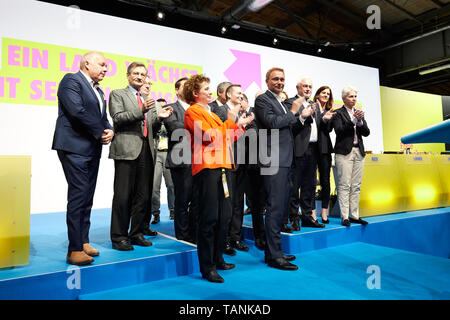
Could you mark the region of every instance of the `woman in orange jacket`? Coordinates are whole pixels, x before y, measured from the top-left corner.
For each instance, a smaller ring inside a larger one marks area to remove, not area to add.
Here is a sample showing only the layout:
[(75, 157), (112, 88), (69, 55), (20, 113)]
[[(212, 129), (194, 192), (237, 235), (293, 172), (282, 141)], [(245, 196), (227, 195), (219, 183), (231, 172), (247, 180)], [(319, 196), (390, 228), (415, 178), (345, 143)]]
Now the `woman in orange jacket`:
[(233, 144), (245, 130), (245, 126), (253, 120), (253, 115), (237, 117), (238, 109), (229, 111), (227, 120), (223, 123), (216, 114), (212, 113), (208, 104), (211, 100), (211, 92), (209, 87), (210, 79), (202, 75), (194, 75), (185, 82), (183, 91), (185, 99), (190, 105), (185, 114), (185, 128), (190, 132), (192, 155), (192, 174), (194, 178), (194, 188), (198, 189), (195, 193), (199, 200), (197, 247), (201, 276), (211, 282), (224, 282), (223, 278), (217, 273), (216, 269), (225, 270), (233, 269), (234, 265), (225, 262), (222, 255), (225, 247), (225, 240), (232, 211), (231, 193), (229, 189), (230, 181), (228, 170), (233, 168)]

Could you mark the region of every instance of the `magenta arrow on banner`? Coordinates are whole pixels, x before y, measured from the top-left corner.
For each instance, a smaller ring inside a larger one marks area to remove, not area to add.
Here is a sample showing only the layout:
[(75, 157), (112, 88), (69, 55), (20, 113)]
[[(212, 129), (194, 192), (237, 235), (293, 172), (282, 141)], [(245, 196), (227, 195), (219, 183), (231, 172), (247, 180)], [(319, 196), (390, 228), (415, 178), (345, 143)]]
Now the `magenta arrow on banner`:
[(228, 80), (234, 84), (240, 84), (244, 92), (254, 81), (261, 89), (261, 59), (259, 54), (230, 49), (230, 50), (236, 58), (235, 62), (227, 69), (224, 73)]

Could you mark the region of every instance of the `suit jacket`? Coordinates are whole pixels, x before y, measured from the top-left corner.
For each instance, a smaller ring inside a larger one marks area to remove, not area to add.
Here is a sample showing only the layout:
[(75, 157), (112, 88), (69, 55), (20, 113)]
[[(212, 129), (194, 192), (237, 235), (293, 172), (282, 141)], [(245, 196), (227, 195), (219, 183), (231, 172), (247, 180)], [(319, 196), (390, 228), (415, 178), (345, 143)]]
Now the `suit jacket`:
[[(293, 159), (293, 137), (290, 126), (297, 125), (301, 126), (298, 119), (290, 111), (284, 103), (282, 103), (283, 107), (280, 104), (273, 94), (268, 89), (265, 93), (258, 96), (255, 101), (255, 114), (259, 130), (264, 129), (268, 129), (267, 134), (267, 153), (270, 156), (274, 150), (278, 149), (279, 157), (278, 167), (291, 167)], [(279, 140), (276, 145), (272, 145), (270, 129), (279, 129)], [(265, 167), (276, 167), (273, 163), (260, 163), (260, 166)], [(285, 113), (282, 108), (286, 111)]]
[(95, 94), (93, 89), (81, 71), (74, 74), (66, 74), (61, 81), (59, 85), (57, 94), (58, 98), (58, 115), (52, 145), (52, 149), (57, 150), (61, 150), (78, 154), (85, 156), (101, 156), (102, 145), (100, 139), (102, 134), (105, 129), (113, 129), (107, 120), (106, 107), (106, 103), (103, 92), (99, 88), (97, 89), (103, 99), (103, 104), (100, 111), (99, 102)]
[[(317, 127), (317, 132), (319, 132), (319, 112), (317, 104), (316, 106), (316, 110), (315, 114), (305, 119), (303, 126), (299, 126), (298, 124), (293, 127), (294, 141), (294, 149), (295, 157), (301, 157), (305, 153), (308, 148), (309, 143), (311, 134), (311, 126), (313, 123), (313, 117), (314, 115), (315, 124)], [(291, 106), (294, 100), (295, 100), (299, 97), (297, 96), (285, 100), (286, 105)], [(301, 106), (298, 113), (295, 116), (298, 118), (304, 109), (304, 106)], [(308, 104), (309, 103), (315, 104), (312, 100), (308, 100)]]
[[(191, 151), (190, 140), (186, 139), (186, 136), (184, 135), (177, 136), (178, 139), (173, 139), (176, 137), (172, 137), (173, 132), (178, 129), (180, 132), (185, 130), (184, 122), (185, 116), (185, 110), (179, 101), (178, 101), (169, 105), (173, 108), (173, 112), (171, 116), (163, 120), (163, 122), (167, 130), (169, 140), (168, 145), (168, 153), (165, 164), (166, 168), (181, 168), (190, 167), (190, 163), (192, 159)], [(180, 158), (184, 158), (189, 159), (189, 162), (180, 164), (173, 160), (175, 157)], [(184, 155), (184, 151), (189, 151), (188, 155)]]
[(319, 153), (322, 154), (329, 154), (334, 153), (334, 151), (329, 132), (330, 133), (332, 129), (332, 122), (331, 120), (325, 121), (327, 120), (323, 120), (323, 116), (326, 114), (327, 110), (324, 111), (324, 112), (319, 115), (319, 123), (318, 128), (319, 126), (318, 135), (318, 141)]
[[(212, 103), (210, 104), (211, 109), (212, 112), (215, 113), (224, 123), (228, 118), (228, 107), (226, 104), (219, 106), (216, 100), (215, 103), (216, 104)], [(211, 106), (211, 105), (212, 104), (214, 105)]]
[[(350, 153), (353, 147), (354, 135), (354, 130), (355, 126), (350, 117), (345, 107), (340, 107), (336, 112), (332, 119), (332, 124), (334, 131), (335, 129), (336, 137), (335, 147), (334, 149), (336, 154), (341, 154), (346, 155)], [(365, 153), (363, 141), (362, 136), (367, 137), (370, 133), (370, 131), (365, 120), (363, 120), (363, 126), (356, 126), (356, 132), (358, 139), (358, 146), (362, 156), (364, 157)]]
[[(258, 131), (256, 122), (255, 118), (251, 123), (246, 126), (246, 130), (244, 134), (233, 144), (233, 149), (235, 164), (236, 171), (240, 165), (244, 165), (250, 168), (257, 168), (258, 166), (257, 162), (258, 150)], [(250, 116), (254, 111), (254, 107), (250, 107), (246, 113), (245, 111), (246, 116)], [(256, 157), (256, 164), (252, 157), (252, 164), (250, 164), (250, 150), (253, 157)], [(244, 112), (240, 111), (239, 110), (238, 117), (241, 117)]]
[[(203, 107), (197, 104), (192, 104), (185, 113), (185, 127), (189, 132), (191, 136), (192, 164), (192, 176), (204, 169), (214, 169), (221, 168), (232, 169), (234, 160), (233, 157), (231, 144), (239, 138), (243, 134), (245, 130), (239, 128), (232, 120), (227, 120), (223, 123), (216, 114), (207, 112)], [(196, 125), (201, 122), (201, 128)]]
[[(137, 102), (137, 97), (133, 94), (128, 86), (123, 89), (113, 90), (110, 95), (109, 104), (109, 111), (112, 118), (115, 131), (115, 135), (110, 148), (109, 158), (117, 160), (135, 160), (139, 155), (142, 149), (143, 137), (144, 116)], [(156, 115), (156, 107), (147, 112), (148, 135), (147, 135), (153, 159), (155, 161), (155, 154), (154, 137), (159, 129), (161, 124)], [(146, 97), (142, 96), (145, 101)]]

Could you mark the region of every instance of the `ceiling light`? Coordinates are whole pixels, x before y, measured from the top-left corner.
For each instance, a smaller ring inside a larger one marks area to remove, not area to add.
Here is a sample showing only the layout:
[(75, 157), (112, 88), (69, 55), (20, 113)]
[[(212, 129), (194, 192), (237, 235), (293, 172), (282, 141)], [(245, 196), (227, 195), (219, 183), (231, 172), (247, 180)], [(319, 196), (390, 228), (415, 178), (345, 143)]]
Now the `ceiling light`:
[(279, 41), (275, 36), (273, 39), (273, 44), (276, 45), (277, 45)]
[(445, 69), (449, 69), (450, 68), (450, 64), (445, 64), (447, 65), (444, 65), (436, 67), (429, 69), (419, 71), (420, 76), (421, 75), (424, 75), (440, 71)]
[(165, 13), (162, 11), (158, 11), (156, 16), (159, 21), (160, 21), (164, 20), (165, 16)]
[(231, 27), (231, 28), (236, 30), (239, 29), (240, 29), (240, 25), (236, 24), (233, 24)]
[(224, 26), (222, 26), (221, 29), (221, 34), (225, 34), (227, 32), (227, 28)]
[(317, 50), (317, 53), (321, 53), (322, 51), (321, 47), (320, 49), (319, 47)]

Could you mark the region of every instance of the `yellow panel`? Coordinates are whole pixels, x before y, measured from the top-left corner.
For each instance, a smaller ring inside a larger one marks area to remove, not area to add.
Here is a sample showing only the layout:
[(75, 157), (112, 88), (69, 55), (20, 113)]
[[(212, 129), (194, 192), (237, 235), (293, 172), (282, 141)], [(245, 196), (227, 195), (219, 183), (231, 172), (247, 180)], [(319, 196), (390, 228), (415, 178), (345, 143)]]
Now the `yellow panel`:
[(442, 186), (438, 167), (432, 161), (434, 157), (433, 155), (403, 155), (400, 159), (399, 165), (402, 170), (403, 187), (408, 191), (409, 201), (407, 205), (407, 210), (417, 210), (433, 208), (442, 206)]
[(437, 167), (439, 171), (439, 174), (441, 186), (440, 192), (441, 206), (445, 207), (446, 206), (450, 206), (450, 155), (433, 155), (432, 158), (433, 165)]
[(30, 213), (30, 194), (31, 172), (31, 156), (0, 156), (0, 268), (29, 264)]
[[(387, 87), (380, 87), (381, 104), (383, 132), (383, 143), (385, 151), (402, 151), (402, 147), (400, 139), (403, 136), (432, 125), (443, 122), (442, 100), (441, 96), (405, 90), (395, 89)], [(440, 152), (445, 151), (445, 144), (431, 143), (429, 144), (415, 144), (409, 146), (412, 152)]]
[(368, 154), (365, 158), (363, 177), (361, 188), (360, 201), (360, 217), (385, 214), (390, 213), (404, 211), (406, 207), (407, 193), (402, 186), (402, 182), (399, 176), (400, 172), (398, 165), (398, 158), (403, 155), (375, 154)]

